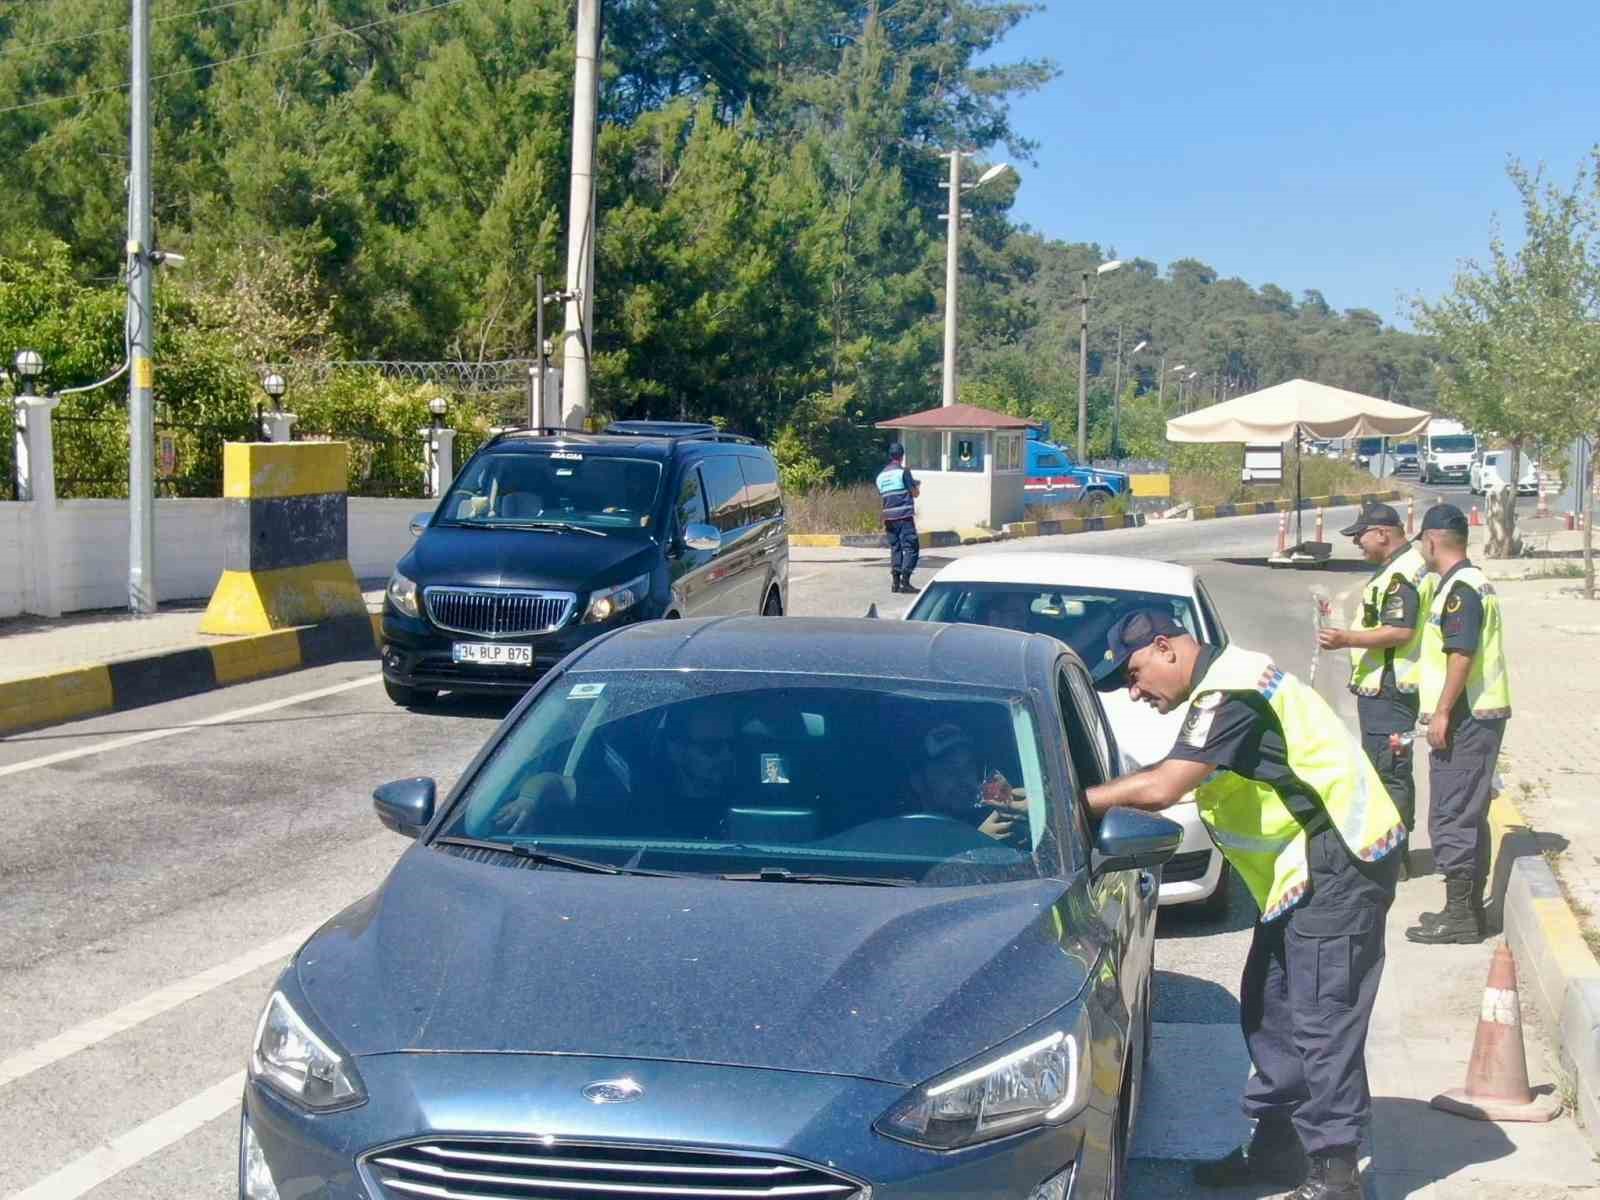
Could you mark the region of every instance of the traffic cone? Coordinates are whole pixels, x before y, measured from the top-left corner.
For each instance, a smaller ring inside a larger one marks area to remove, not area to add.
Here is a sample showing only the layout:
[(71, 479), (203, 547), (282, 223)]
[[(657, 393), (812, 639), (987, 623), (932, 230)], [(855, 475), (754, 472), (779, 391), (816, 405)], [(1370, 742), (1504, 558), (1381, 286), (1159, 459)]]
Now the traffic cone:
[(1287, 550), (1287, 533), (1288, 525), (1286, 513), (1280, 513), (1276, 541), (1276, 556), (1283, 556)]
[(1536, 516), (1540, 518), (1546, 518), (1550, 516), (1548, 500), (1548, 494), (1546, 489), (1541, 481), (1538, 491), (1538, 500)]
[(1314, 541), (1321, 544), (1324, 540), (1324, 514), (1323, 510), (1319, 508), (1316, 513)]
[(1572, 531), (1576, 528), (1575, 519), (1575, 515), (1571, 512), (1564, 513), (1565, 523), (1565, 530)]
[(1561, 1113), (1562, 1103), (1555, 1095), (1536, 1095), (1529, 1086), (1514, 957), (1504, 940), (1500, 941), (1492, 959), (1464, 1087), (1435, 1096), (1430, 1103), (1433, 1108), (1470, 1119), (1500, 1122), (1548, 1122)]
[(1408, 537), (1414, 537), (1416, 533), (1415, 508), (1415, 501), (1412, 497), (1407, 504), (1406, 533)]
[(1481, 526), (1483, 523), (1481, 513), (1478, 506), (1474, 504), (1471, 509), (1469, 524), (1475, 527)]

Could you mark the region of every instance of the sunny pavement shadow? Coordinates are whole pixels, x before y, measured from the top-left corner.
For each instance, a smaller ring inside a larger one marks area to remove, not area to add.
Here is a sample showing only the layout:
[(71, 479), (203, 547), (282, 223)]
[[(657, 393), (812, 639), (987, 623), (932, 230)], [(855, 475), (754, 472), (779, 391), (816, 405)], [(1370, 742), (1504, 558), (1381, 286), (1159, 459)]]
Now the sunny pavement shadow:
[[(1374, 1096), (1370, 1138), (1372, 1153), (1367, 1190), (1374, 1200), (1402, 1200), (1407, 1197), (1499, 1197), (1516, 1196), (1507, 1186), (1523, 1175), (1507, 1160), (1519, 1150), (1500, 1127), (1490, 1122), (1470, 1121), (1431, 1109), (1426, 1101), (1392, 1096)], [(1498, 1163), (1499, 1169), (1480, 1170)]]

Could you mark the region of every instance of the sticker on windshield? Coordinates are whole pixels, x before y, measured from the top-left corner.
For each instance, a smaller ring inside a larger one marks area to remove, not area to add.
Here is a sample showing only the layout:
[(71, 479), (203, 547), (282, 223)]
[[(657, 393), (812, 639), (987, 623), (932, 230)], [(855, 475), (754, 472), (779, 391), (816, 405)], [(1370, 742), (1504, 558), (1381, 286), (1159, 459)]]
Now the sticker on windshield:
[(778, 754), (761, 754), (762, 784), (786, 784), (790, 783), (782, 756)]
[(569, 692), (567, 698), (573, 700), (593, 699), (601, 695), (607, 684), (599, 682), (575, 684)]
[(583, 461), (584, 457), (581, 453), (566, 451), (554, 451), (549, 454), (550, 458), (554, 460), (577, 461)]

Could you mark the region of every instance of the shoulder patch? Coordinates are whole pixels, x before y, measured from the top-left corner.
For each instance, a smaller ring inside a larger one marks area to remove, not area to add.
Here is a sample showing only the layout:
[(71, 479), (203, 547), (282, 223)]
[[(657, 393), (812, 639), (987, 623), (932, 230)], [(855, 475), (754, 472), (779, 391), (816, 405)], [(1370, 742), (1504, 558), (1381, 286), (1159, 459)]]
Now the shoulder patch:
[(1190, 710), (1185, 719), (1181, 735), (1184, 741), (1190, 746), (1196, 749), (1202, 749), (1206, 746), (1210, 731), (1216, 715), (1215, 705), (1204, 707), (1195, 704)]
[(1213, 691), (1204, 694), (1196, 699), (1191, 706), (1191, 711), (1195, 709), (1208, 710), (1213, 709), (1221, 705), (1225, 698), (1225, 693), (1218, 691)]
[(1460, 610), (1462, 606), (1462, 600), (1460, 595), (1453, 592), (1447, 602), (1445, 609), (1446, 613), (1453, 613)]
[(1402, 582), (1402, 576), (1398, 574), (1391, 577), (1386, 589), (1386, 593), (1393, 593), (1398, 591)]

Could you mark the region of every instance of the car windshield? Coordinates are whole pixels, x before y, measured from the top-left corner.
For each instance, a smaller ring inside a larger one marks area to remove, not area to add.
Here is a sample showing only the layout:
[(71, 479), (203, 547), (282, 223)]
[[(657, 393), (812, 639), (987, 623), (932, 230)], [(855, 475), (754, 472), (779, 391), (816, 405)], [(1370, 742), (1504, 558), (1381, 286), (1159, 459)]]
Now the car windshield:
[(601, 531), (644, 530), (650, 526), (661, 481), (662, 465), (654, 461), (588, 453), (584, 449), (542, 450), (511, 449), (486, 453), (476, 458), (456, 481), (439, 511), (438, 524), (481, 527), (574, 526)]
[(1430, 438), (1430, 449), (1437, 453), (1470, 453), (1476, 449), (1475, 438), (1471, 435), (1447, 435)]
[(1208, 641), (1189, 596), (1108, 588), (1009, 583), (934, 581), (923, 593), (906, 619), (955, 623), (990, 625), (1052, 636), (1075, 649), (1098, 680), (1107, 667), (1107, 635), (1112, 625), (1127, 613), (1148, 607), (1171, 613), (1175, 620), (1200, 641)]
[(1402, 443), (1396, 447), (1396, 453), (1415, 455), (1418, 451), (1418, 445), (1415, 443)]
[(1383, 444), (1381, 438), (1365, 438), (1358, 441), (1357, 448), (1358, 453), (1371, 455), (1382, 452)]
[(517, 721), (460, 798), (439, 835), (527, 854), (558, 855), (631, 871), (684, 873), (756, 880), (962, 886), (1059, 875), (1061, 857), (1038, 724), (1026, 698), (999, 690), (867, 678), (811, 680), (791, 674), (674, 671), (565, 672)]

